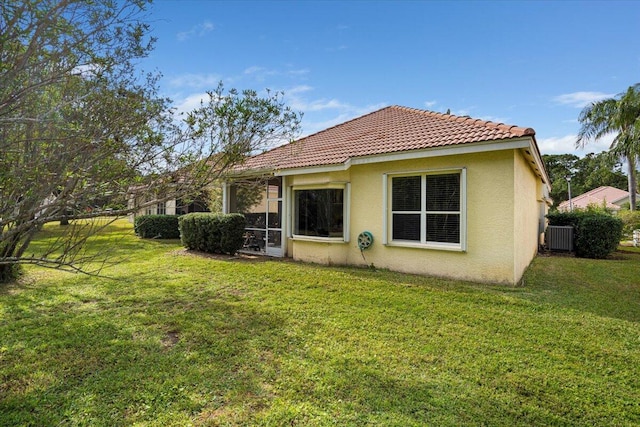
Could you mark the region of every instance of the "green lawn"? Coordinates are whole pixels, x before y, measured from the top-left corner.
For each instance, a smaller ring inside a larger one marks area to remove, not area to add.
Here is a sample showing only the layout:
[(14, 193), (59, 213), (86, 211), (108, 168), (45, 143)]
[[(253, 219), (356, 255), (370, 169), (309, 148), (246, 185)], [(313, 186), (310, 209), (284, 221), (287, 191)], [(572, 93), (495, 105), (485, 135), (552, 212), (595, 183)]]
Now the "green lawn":
[[(537, 258), (527, 272), (523, 288), (492, 286), (352, 268), (323, 267), (276, 260), (225, 259), (185, 254), (178, 242), (144, 241), (132, 236), (126, 222), (120, 222), (92, 246), (101, 250), (114, 235), (124, 261), (102, 272), (112, 278), (99, 278), (29, 267), (18, 283), (0, 287), (0, 425), (182, 426), (265, 425), (376, 425), (419, 426), (640, 425), (640, 252), (629, 247), (609, 260), (589, 260), (555, 256)], [(40, 237), (39, 244), (54, 237), (58, 226), (52, 226)]]

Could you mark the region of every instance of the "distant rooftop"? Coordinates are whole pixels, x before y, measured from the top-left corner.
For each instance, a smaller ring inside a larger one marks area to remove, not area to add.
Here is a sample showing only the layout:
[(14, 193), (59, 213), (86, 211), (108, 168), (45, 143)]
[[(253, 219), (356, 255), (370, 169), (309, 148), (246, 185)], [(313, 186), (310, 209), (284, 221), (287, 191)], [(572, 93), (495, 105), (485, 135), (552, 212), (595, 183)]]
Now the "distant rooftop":
[[(604, 203), (607, 209), (619, 210), (621, 204), (628, 200), (629, 192), (624, 190), (608, 186), (602, 186), (572, 198), (571, 203), (574, 209), (585, 209), (590, 205), (595, 205), (600, 206)], [(558, 205), (558, 210), (563, 211), (567, 211), (570, 209), (570, 205), (569, 201), (564, 201)]]

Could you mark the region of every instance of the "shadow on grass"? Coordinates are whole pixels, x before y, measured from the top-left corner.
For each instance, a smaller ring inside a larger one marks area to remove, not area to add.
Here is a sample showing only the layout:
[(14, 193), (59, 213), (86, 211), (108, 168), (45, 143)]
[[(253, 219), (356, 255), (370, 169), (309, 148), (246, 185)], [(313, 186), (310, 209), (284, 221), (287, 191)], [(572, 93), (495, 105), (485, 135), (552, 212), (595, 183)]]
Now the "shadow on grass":
[(182, 413), (187, 418), (206, 407), (214, 409), (228, 405), (242, 405), (249, 395), (255, 401), (268, 401), (271, 395), (264, 389), (263, 364), (272, 352), (287, 351), (273, 346), (280, 342), (285, 320), (271, 313), (263, 313), (243, 303), (237, 294), (223, 289), (191, 289), (188, 293), (152, 292), (159, 285), (150, 283), (151, 277), (137, 277), (137, 288), (126, 292), (75, 290), (63, 287), (22, 287), (21, 292), (1, 298), (4, 320), (0, 325), (0, 336), (3, 336), (0, 373), (0, 425), (21, 425), (100, 424), (109, 419), (112, 425), (125, 425)]
[(573, 310), (588, 312), (599, 316), (619, 319), (632, 322), (640, 322), (640, 253), (634, 251), (622, 250), (614, 253), (607, 259), (592, 259), (565, 257), (537, 257), (524, 275), (524, 287), (519, 291), (520, 297), (539, 303), (550, 304)]

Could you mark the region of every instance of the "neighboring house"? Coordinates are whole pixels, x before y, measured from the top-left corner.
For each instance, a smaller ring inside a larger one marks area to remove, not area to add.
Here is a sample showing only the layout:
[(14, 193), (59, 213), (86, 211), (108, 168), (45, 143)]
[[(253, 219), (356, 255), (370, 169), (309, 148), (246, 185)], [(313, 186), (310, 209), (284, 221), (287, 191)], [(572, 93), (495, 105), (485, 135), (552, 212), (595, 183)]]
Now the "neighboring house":
[[(253, 219), (247, 229), (248, 249), (261, 250), (268, 255), (291, 257), (296, 260), (328, 264), (373, 266), (397, 271), (485, 282), (517, 284), (537, 252), (549, 203), (549, 182), (532, 129), (396, 106), (390, 106), (250, 158), (237, 172), (239, 179), (255, 178), (265, 180), (263, 208), (251, 211)], [(231, 182), (224, 187), (223, 210), (232, 213), (236, 204), (236, 185)], [(373, 244), (363, 251), (359, 248), (359, 237), (373, 236)]]
[(133, 223), (135, 216), (146, 215), (179, 215), (194, 212), (207, 212), (208, 210), (205, 200), (195, 200), (183, 201), (179, 199), (171, 199), (158, 201), (148, 195), (143, 191), (136, 191), (134, 189), (130, 191), (128, 202), (128, 209), (135, 209), (140, 206), (136, 211), (128, 216), (129, 221)]
[(630, 192), (613, 187), (607, 186), (602, 186), (572, 198), (571, 201), (564, 201), (558, 205), (558, 210), (561, 212), (566, 212), (572, 209), (586, 209), (588, 206), (593, 205), (599, 207), (605, 207), (615, 212), (619, 211), (624, 203), (629, 203), (629, 193)]

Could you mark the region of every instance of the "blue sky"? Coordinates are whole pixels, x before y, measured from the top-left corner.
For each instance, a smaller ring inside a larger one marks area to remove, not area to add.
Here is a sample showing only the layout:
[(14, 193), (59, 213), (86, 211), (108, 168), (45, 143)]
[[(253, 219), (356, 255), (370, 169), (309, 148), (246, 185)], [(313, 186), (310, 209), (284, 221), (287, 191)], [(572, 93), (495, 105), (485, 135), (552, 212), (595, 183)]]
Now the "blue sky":
[(153, 33), (158, 39), (154, 52), (140, 64), (144, 69), (162, 72), (161, 91), (185, 111), (196, 106), (206, 90), (214, 89), (221, 79), (227, 88), (284, 90), (288, 105), (304, 113), (302, 136), (392, 104), (462, 115), (536, 129), (537, 142), (543, 154), (599, 152), (608, 146), (610, 139), (592, 143), (581, 151), (573, 147), (579, 126), (577, 118), (582, 108), (591, 101), (613, 96), (640, 82), (640, 2), (595, 1), (521, 2), (460, 1), (438, 2), (336, 2), (238, 2), (157, 0), (148, 11)]

